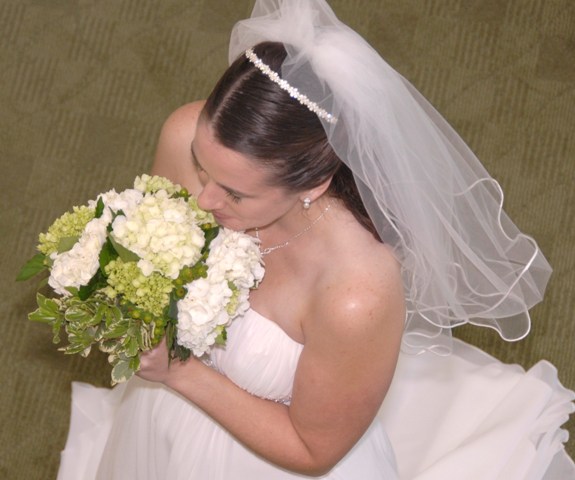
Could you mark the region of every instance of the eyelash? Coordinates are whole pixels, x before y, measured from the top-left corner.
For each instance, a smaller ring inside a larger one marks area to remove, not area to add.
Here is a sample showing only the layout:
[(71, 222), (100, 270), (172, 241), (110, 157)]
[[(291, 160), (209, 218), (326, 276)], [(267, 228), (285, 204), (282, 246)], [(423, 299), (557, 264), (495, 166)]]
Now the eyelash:
[(241, 197), (239, 197), (231, 192), (227, 191), (226, 192), (226, 196), (230, 198), (233, 203), (238, 203), (241, 201)]
[[(241, 201), (241, 197), (238, 196), (231, 192), (227, 191), (226, 192), (226, 196), (230, 198), (233, 203), (238, 203)], [(195, 159), (193, 156), (193, 158), (194, 164), (199, 174), (200, 173), (205, 173), (205, 171)]]

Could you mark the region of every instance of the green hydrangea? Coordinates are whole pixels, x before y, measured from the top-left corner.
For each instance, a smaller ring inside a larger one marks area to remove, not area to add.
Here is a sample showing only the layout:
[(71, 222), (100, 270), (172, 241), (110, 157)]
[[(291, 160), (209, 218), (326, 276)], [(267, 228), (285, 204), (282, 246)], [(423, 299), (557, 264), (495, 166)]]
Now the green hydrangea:
[(226, 306), (226, 310), (229, 316), (234, 316), (237, 310), (240, 303), (240, 298), (241, 292), (239, 288), (232, 282), (228, 282), (229, 287), (232, 292), (232, 296), (230, 298)]
[(198, 224), (202, 225), (211, 224), (215, 225), (216, 223), (215, 219), (211, 213), (207, 211), (201, 209), (198, 205), (197, 198), (192, 196), (190, 196), (188, 200), (188, 205), (194, 210)]
[(165, 190), (170, 196), (180, 192), (182, 188), (179, 184), (175, 184), (166, 178), (159, 176), (152, 176), (144, 174), (135, 179), (134, 188), (144, 193), (154, 193), (160, 190)]
[(95, 209), (87, 206), (74, 206), (72, 212), (67, 212), (56, 220), (49, 228), (47, 232), (39, 234), (39, 241), (38, 250), (48, 256), (56, 252), (60, 253), (69, 249), (83, 232), (86, 226), (95, 216)]
[(105, 268), (105, 271), (108, 276), (108, 286), (102, 291), (110, 298), (115, 298), (120, 294), (127, 300), (143, 310), (149, 312), (155, 316), (161, 316), (164, 308), (169, 304), (170, 294), (173, 288), (172, 280), (157, 273), (153, 273), (146, 277), (139, 268), (135, 262), (124, 262), (119, 258), (108, 263)]

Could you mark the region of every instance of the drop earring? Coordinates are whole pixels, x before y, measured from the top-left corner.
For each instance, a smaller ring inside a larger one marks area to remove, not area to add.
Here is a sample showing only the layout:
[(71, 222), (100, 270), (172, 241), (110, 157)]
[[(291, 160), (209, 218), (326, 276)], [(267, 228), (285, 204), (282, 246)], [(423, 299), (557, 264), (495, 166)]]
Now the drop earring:
[(303, 207), (306, 211), (307, 210), (310, 208), (311, 204), (311, 199), (309, 197), (305, 197), (303, 201)]

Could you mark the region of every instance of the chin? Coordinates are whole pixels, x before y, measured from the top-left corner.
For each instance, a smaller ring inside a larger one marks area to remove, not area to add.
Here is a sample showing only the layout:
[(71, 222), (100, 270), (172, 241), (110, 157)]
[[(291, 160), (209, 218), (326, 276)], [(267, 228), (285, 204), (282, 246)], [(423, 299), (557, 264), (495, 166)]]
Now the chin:
[(219, 225), (227, 228), (231, 228), (229, 227), (230, 221), (231, 220), (229, 217), (221, 215), (221, 216), (212, 212), (212, 214), (214, 217), (214, 218)]
[(216, 223), (217, 221), (218, 225), (227, 229), (234, 230), (243, 230), (243, 228), (236, 223), (233, 219), (225, 218), (227, 219), (222, 219), (216, 218)]
[(244, 231), (248, 229), (252, 228), (251, 225), (247, 225), (240, 220), (234, 217), (222, 215), (213, 214), (216, 221), (220, 226), (231, 230), (238, 231)]

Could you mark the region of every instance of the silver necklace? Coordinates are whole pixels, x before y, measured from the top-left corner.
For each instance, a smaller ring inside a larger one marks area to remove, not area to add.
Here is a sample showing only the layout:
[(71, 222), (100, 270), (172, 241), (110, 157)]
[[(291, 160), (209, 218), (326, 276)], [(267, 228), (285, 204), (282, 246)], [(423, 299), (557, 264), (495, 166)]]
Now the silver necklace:
[[(287, 246), (293, 241), (301, 236), (311, 229), (315, 224), (321, 220), (330, 208), (332, 204), (328, 204), (321, 214), (302, 230), (284, 242), (273, 246), (262, 249), (260, 248), (261, 255), (263, 256), (267, 255), (275, 250), (283, 248)], [(259, 229), (255, 227), (255, 236), (259, 241)]]

